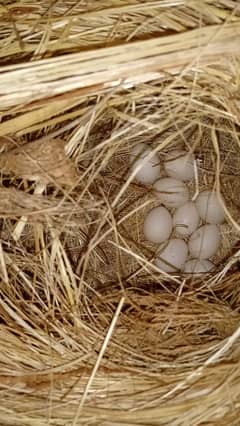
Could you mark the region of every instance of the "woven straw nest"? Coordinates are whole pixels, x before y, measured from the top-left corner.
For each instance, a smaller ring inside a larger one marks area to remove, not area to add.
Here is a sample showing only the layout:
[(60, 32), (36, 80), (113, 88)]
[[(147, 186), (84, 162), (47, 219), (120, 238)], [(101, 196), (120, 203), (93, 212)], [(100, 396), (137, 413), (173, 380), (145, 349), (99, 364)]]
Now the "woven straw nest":
[[(4, 1), (0, 6), (0, 164), (1, 168), (0, 205), (1, 228), (0, 259), (1, 282), (0, 291), (0, 424), (13, 426), (74, 425), (108, 426), (159, 425), (186, 426), (239, 425), (240, 405), (240, 293), (239, 268), (240, 146), (239, 139), (240, 99), (240, 10), (238, 1), (228, 0), (78, 1)], [(154, 202), (150, 188), (136, 183), (129, 175), (129, 151), (134, 144), (145, 141), (162, 155), (170, 148), (179, 147), (194, 151), (198, 164), (199, 175), (194, 185), (195, 191), (212, 186), (224, 196), (227, 221), (221, 228), (223, 241), (215, 272), (205, 276), (190, 277), (162, 274), (152, 266), (153, 249), (145, 243), (142, 234), (142, 218)]]

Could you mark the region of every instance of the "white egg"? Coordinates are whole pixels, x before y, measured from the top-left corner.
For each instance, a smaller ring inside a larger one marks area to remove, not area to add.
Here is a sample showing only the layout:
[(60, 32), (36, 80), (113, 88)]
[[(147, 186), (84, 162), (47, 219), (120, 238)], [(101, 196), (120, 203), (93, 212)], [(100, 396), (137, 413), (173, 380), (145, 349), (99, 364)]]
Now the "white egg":
[(172, 218), (170, 214), (166, 208), (162, 207), (157, 207), (152, 209), (146, 217), (144, 224), (144, 232), (146, 239), (154, 243), (161, 243), (168, 239), (172, 231)]
[(202, 259), (207, 259), (216, 254), (217, 250), (218, 250), (221, 238), (219, 230), (216, 225), (210, 224), (212, 225), (206, 225), (202, 226), (195, 231), (191, 236), (189, 240), (189, 251), (192, 257)]
[(225, 216), (224, 210), (219, 200), (216, 192), (212, 191), (206, 191), (208, 190), (201, 192), (196, 199), (196, 205), (199, 212), (201, 218), (205, 221), (212, 224), (220, 224), (220, 223), (224, 222)]
[(188, 181), (194, 178), (194, 155), (183, 150), (173, 150), (166, 154), (166, 159), (164, 165), (165, 170), (168, 176), (185, 181)]
[(143, 143), (140, 143), (134, 147), (130, 155), (131, 159), (133, 162), (131, 169), (131, 173), (138, 168), (140, 169), (136, 172), (135, 179), (137, 181), (144, 184), (151, 184), (160, 177), (160, 162), (159, 158), (157, 154), (153, 154), (148, 160), (145, 160), (146, 156), (148, 156), (152, 151), (149, 146)]
[(188, 253), (188, 248), (186, 243), (181, 239), (171, 239), (167, 245), (159, 254), (155, 262), (156, 266), (162, 270), (166, 272), (175, 272), (182, 269), (186, 261)]
[(184, 270), (185, 273), (206, 273), (212, 270), (213, 270), (215, 265), (210, 261), (206, 259), (191, 259), (185, 263)]
[(175, 212), (173, 216), (173, 224), (176, 230), (176, 231), (179, 235), (186, 236), (191, 235), (197, 228), (199, 224), (200, 219), (198, 211), (194, 202), (189, 201), (185, 204), (179, 207)]
[(167, 207), (176, 208), (186, 203), (189, 199), (189, 191), (185, 183), (180, 180), (175, 179), (171, 178), (161, 178), (154, 183), (153, 187), (157, 196), (162, 203)]

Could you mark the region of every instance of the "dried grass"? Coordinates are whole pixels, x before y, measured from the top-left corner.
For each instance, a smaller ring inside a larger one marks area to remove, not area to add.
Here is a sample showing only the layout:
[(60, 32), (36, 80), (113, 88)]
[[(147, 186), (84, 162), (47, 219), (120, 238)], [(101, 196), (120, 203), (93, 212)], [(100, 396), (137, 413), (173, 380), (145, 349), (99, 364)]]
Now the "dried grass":
[[(1, 288), (0, 297), (0, 424), (14, 426), (73, 425), (110, 426), (157, 425), (188, 426), (239, 425), (240, 405), (240, 360), (239, 211), (240, 153), (239, 149), (240, 11), (238, 2), (230, 0), (94, 1), (39, 1), (23, 0), (19, 2), (5, 2), (0, 7), (0, 164), (1, 168), (0, 209), (1, 236), (0, 249)], [(137, 184), (129, 173), (129, 148), (141, 141), (148, 142), (163, 158), (167, 149), (176, 145), (194, 151), (197, 159), (198, 173), (191, 189), (193, 195), (208, 185), (224, 195), (227, 223), (222, 226), (223, 242), (214, 274), (194, 278), (178, 275), (161, 274), (150, 262), (156, 254), (156, 248), (144, 241), (141, 229), (144, 215), (156, 202), (150, 188)]]

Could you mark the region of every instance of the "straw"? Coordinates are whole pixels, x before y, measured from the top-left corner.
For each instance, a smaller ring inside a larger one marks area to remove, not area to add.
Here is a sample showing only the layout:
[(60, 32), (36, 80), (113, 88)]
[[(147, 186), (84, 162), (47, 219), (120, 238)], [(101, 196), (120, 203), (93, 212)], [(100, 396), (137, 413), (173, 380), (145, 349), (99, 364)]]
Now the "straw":
[[(240, 373), (239, 326), (240, 322), (239, 251), (240, 163), (239, 138), (240, 12), (238, 2), (230, 0), (164, 0), (160, 1), (104, 0), (85, 2), (70, 0), (59, 2), (22, 0), (18, 2), (6, 2), (0, 6), (0, 164), (1, 171), (0, 206), (1, 239), (0, 244), (0, 423), (4, 426), (74, 426), (166, 425), (177, 426), (202, 425), (239, 426)], [(149, 210), (158, 204), (151, 187), (138, 183), (130, 169), (130, 152), (135, 144), (146, 142), (159, 157), (161, 166), (169, 149), (185, 149), (195, 155), (195, 177), (190, 190), (193, 199), (203, 189), (216, 190), (225, 210), (226, 222), (221, 226), (222, 244), (214, 261), (216, 268), (211, 274), (192, 276), (162, 273), (153, 263), (159, 248), (144, 239), (143, 222)]]

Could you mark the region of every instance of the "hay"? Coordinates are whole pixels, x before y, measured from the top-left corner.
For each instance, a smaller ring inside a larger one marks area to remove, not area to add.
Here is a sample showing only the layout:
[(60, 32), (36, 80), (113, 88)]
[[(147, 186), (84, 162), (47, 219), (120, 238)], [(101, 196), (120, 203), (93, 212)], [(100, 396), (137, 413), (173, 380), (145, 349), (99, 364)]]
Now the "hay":
[[(0, 143), (0, 164), (1, 168), (0, 209), (1, 232), (0, 255), (1, 286), (0, 291), (0, 423), (5, 426), (82, 425), (108, 426), (159, 425), (239, 425), (240, 405), (240, 355), (239, 218), (240, 148), (239, 144), (240, 12), (238, 1), (228, 0), (97, 1), (83, 2), (72, 0), (51, 2), (23, 0), (19, 2), (6, 1), (0, 8)], [(145, 141), (164, 157), (169, 148), (179, 147), (194, 151), (199, 171), (191, 190), (193, 195), (204, 187), (213, 187), (224, 196), (227, 221), (221, 228), (223, 243), (216, 261), (217, 268), (214, 273), (201, 277), (162, 274), (151, 264), (157, 250), (142, 237), (143, 216), (156, 202), (151, 189), (136, 183), (129, 171), (129, 151), (134, 144)]]

